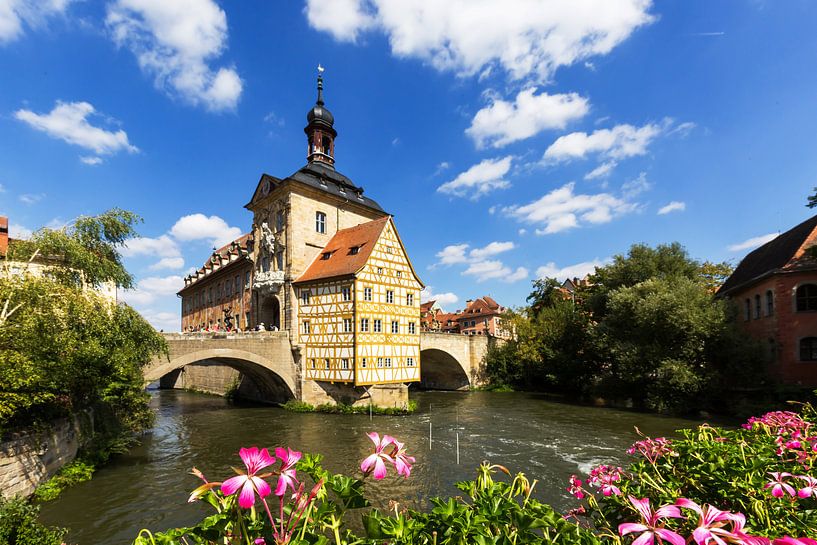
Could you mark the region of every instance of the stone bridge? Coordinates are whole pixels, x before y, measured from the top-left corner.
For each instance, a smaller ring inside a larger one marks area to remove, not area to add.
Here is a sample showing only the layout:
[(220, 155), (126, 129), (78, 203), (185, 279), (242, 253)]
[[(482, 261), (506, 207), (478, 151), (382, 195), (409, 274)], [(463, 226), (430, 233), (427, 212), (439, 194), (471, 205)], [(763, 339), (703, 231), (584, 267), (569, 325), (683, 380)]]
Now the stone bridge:
[[(288, 331), (273, 332), (211, 333), (164, 333), (169, 351), (168, 356), (157, 357), (143, 370), (147, 384), (159, 381), (162, 388), (185, 388), (221, 394), (234, 389), (243, 397), (268, 402), (279, 402), (294, 398), (315, 403), (323, 401), (314, 395), (321, 390), (311, 381), (304, 380), (301, 375), (300, 347), (291, 345)], [(484, 384), (484, 358), (491, 340), (487, 337), (423, 332), (421, 336), (421, 387), (430, 389), (463, 390)], [(331, 389), (326, 385), (326, 396), (339, 400), (337, 388)], [(351, 392), (340, 399), (353, 397), (352, 402), (357, 402), (362, 397)], [(350, 388), (354, 390), (369, 393), (365, 388)]]

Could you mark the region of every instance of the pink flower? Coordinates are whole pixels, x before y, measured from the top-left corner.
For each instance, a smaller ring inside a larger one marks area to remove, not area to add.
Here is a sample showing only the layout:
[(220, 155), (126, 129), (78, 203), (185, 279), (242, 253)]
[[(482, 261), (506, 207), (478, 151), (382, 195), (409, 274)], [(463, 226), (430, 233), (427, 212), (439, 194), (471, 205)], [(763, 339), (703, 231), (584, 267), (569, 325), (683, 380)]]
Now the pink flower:
[(659, 526), (658, 521), (663, 518), (683, 518), (678, 507), (674, 505), (664, 506), (653, 512), (648, 498), (638, 499), (632, 496), (628, 496), (629, 501), (641, 515), (643, 523), (626, 523), (620, 524), (618, 529), (621, 536), (634, 532), (642, 532), (640, 536), (634, 540), (632, 545), (654, 545), (656, 538), (660, 545), (666, 540), (674, 545), (685, 545), (685, 539), (678, 534), (665, 528), (663, 524)]
[(270, 494), (270, 487), (267, 482), (257, 475), (260, 470), (275, 463), (275, 459), (270, 456), (266, 448), (260, 450), (256, 447), (240, 449), (239, 454), (247, 469), (247, 473), (243, 474), (236, 470), (239, 475), (223, 482), (221, 490), (224, 495), (229, 496), (241, 489), (239, 497), (239, 506), (247, 510), (255, 504), (255, 493), (258, 493), (259, 497), (263, 498)]
[(783, 498), (787, 492), (791, 496), (795, 496), (795, 491), (793, 487), (782, 480), (786, 477), (791, 477), (791, 474), (786, 472), (768, 472), (774, 479), (767, 483), (764, 487), (764, 489), (772, 488), (772, 495), (777, 498)]
[(382, 440), (377, 432), (371, 432), (367, 434), (375, 445), (375, 452), (363, 460), (360, 467), (364, 474), (368, 474), (373, 471), (374, 478), (379, 480), (385, 478), (386, 474), (386, 468), (384, 460), (394, 464), (394, 461), (390, 455), (384, 452), (387, 447), (395, 442), (391, 436), (384, 434)]
[[(707, 545), (711, 541), (721, 545), (725, 545), (725, 540), (740, 539), (733, 531), (737, 529), (742, 532), (742, 528), (746, 518), (742, 515), (720, 510), (711, 505), (706, 504), (702, 507), (695, 502), (685, 498), (679, 498), (676, 502), (677, 506), (694, 510), (699, 516), (697, 528), (693, 532), (692, 537), (698, 545)], [(732, 529), (728, 531), (725, 527), (728, 523), (732, 523)]]
[(797, 494), (799, 498), (817, 497), (817, 479), (813, 477), (805, 475), (795, 477), (805, 482), (806, 486), (798, 490)]
[(566, 490), (575, 497), (580, 500), (585, 497), (584, 491), (582, 488), (582, 480), (575, 475), (571, 475), (569, 482), (570, 484)]
[(590, 471), (590, 476), (587, 481), (590, 486), (598, 487), (604, 496), (608, 497), (611, 495), (620, 495), (622, 491), (614, 484), (621, 480), (622, 467), (614, 468), (604, 465), (600, 465)]
[(650, 463), (654, 464), (658, 458), (673, 452), (671, 446), (671, 441), (661, 437), (653, 439), (645, 436), (645, 439), (634, 443), (627, 451), (627, 453), (633, 455), (637, 452), (646, 458)]
[(276, 488), (274, 492), (276, 496), (283, 496), (286, 492), (287, 487), (291, 488), (295, 493), (297, 480), (295, 466), (302, 456), (301, 452), (294, 451), (290, 448), (286, 449), (279, 447), (276, 450), (276, 457), (280, 460), (282, 465), (279, 476)]
[(773, 541), (773, 545), (817, 545), (817, 540), (809, 538), (804, 537), (800, 538), (796, 538), (785, 536), (785, 537), (776, 539)]
[[(391, 456), (393, 459), (395, 468), (398, 474), (403, 476), (407, 479), (410, 475), (413, 463), (415, 463), (415, 458), (407, 455), (404, 445), (405, 444), (391, 437), (394, 447)], [(384, 441), (387, 436), (384, 436)]]

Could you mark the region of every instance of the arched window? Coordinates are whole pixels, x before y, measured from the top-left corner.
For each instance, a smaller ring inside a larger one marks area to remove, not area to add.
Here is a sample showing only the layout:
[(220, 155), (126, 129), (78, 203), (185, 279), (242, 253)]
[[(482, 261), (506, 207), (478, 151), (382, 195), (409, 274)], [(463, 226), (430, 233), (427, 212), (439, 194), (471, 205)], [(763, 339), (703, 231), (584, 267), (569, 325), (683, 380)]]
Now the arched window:
[(798, 312), (811, 311), (817, 311), (817, 285), (813, 284), (805, 284), (798, 287), (796, 291), (796, 309)]
[(766, 290), (766, 312), (767, 316), (772, 316), (774, 313), (774, 298), (772, 290)]
[(744, 310), (744, 320), (749, 321), (751, 317), (751, 302), (749, 298), (745, 299)]
[(761, 316), (761, 298), (759, 294), (756, 294), (754, 298), (755, 300), (755, 305), (754, 318), (758, 320)]
[(800, 340), (800, 361), (817, 361), (817, 337), (807, 337)]

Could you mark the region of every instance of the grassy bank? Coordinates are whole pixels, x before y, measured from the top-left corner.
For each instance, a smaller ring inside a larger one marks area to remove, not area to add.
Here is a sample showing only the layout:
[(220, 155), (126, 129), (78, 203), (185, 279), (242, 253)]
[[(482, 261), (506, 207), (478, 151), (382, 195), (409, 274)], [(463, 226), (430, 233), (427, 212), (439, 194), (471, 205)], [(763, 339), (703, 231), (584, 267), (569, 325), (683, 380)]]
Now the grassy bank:
[(381, 407), (374, 405), (357, 405), (355, 406), (343, 404), (321, 404), (316, 406), (308, 403), (296, 400), (291, 400), (281, 405), (282, 408), (295, 412), (302, 413), (356, 414), (366, 414), (395, 416), (396, 415), (406, 415), (414, 413), (417, 409), (417, 402), (410, 399), (405, 408), (395, 407)]

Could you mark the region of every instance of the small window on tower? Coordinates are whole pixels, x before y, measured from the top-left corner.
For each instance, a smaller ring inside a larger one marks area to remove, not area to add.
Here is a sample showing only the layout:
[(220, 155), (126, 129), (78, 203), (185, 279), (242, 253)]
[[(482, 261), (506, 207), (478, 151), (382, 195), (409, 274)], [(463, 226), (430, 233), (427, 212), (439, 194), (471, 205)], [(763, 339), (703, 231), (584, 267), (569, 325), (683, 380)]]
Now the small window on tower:
[(326, 214), (322, 212), (316, 212), (316, 232), (323, 234), (326, 233)]

